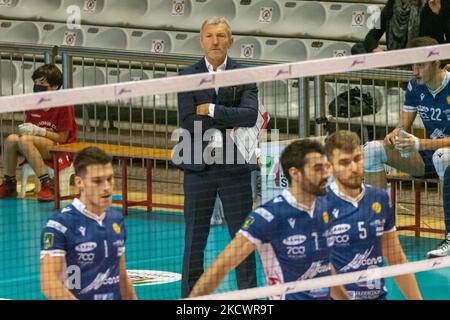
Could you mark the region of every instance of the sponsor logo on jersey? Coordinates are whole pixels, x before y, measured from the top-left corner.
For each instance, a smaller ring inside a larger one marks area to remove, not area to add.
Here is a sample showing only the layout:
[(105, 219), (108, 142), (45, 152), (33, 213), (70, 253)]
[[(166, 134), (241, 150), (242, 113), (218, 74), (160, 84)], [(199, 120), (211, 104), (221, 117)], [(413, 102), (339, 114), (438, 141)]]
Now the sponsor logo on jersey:
[(447, 96), (447, 103), (450, 104), (450, 96)]
[(294, 235), (287, 238), (283, 240), (283, 244), (290, 246), (294, 246), (299, 245), (306, 241), (307, 237), (299, 234), (300, 235)]
[(372, 253), (374, 247), (372, 246), (371, 248), (366, 250), (365, 252), (361, 254), (361, 253), (356, 254), (352, 261), (348, 264), (347, 265), (340, 269), (340, 271), (345, 272), (347, 272), (351, 270), (357, 270), (361, 268), (362, 267), (367, 267), (375, 265), (380, 265), (381, 267), (382, 262), (382, 258), (381, 256), (375, 257), (370, 258), (370, 254)]
[(273, 203), (278, 203), (283, 201), (283, 198), (281, 197), (276, 197), (273, 201)]
[(86, 228), (82, 226), (78, 228), (78, 229), (83, 237), (86, 235)]
[(298, 280), (305, 280), (314, 278), (318, 275), (322, 273), (328, 272), (330, 271), (330, 267), (329, 263), (322, 265), (322, 261), (317, 261), (312, 263), (310, 267)]
[(247, 230), (248, 230), (251, 225), (252, 224), (253, 224), (255, 220), (254, 217), (250, 216), (248, 216), (245, 221), (242, 227), (242, 229)]
[(336, 235), (344, 233), (350, 230), (351, 228), (352, 227), (348, 224), (340, 224), (335, 226), (331, 229), (331, 233), (334, 235)]
[(95, 258), (95, 254), (92, 252), (79, 252), (78, 255), (78, 263), (82, 265), (92, 264)]
[(164, 284), (174, 282), (181, 281), (181, 274), (172, 272), (152, 270), (126, 270), (133, 286), (144, 286)]
[(338, 208), (334, 208), (336, 209), (333, 209), (332, 214), (335, 218), (338, 218), (339, 213), (339, 209)]
[(378, 202), (376, 202), (372, 204), (372, 208), (375, 213), (378, 214), (381, 212), (382, 208), (381, 204)]
[(305, 246), (288, 246), (287, 248), (286, 246), (287, 252), (287, 254), (289, 258), (295, 258), (293, 259), (301, 258), (305, 256), (306, 250)]
[(54, 234), (52, 233), (45, 233), (44, 236), (44, 249), (46, 250), (52, 247), (54, 242)]
[(64, 234), (67, 230), (67, 228), (60, 223), (54, 220), (49, 220), (47, 223), (46, 227), (52, 228), (59, 231)]
[(116, 223), (114, 223), (112, 227), (116, 234), (120, 234), (121, 230), (120, 226)]
[(120, 276), (109, 277), (110, 273), (110, 269), (107, 269), (105, 273), (98, 273), (95, 279), (86, 287), (82, 290), (81, 289), (80, 294), (86, 294), (93, 290), (97, 290), (101, 288), (104, 285), (111, 285), (116, 284), (120, 282)]
[(379, 226), (384, 226), (385, 222), (385, 219), (377, 219), (375, 220), (371, 222), (370, 221), (370, 226), (381, 227)]
[(265, 219), (266, 221), (271, 222), (273, 220), (274, 216), (267, 210), (263, 208), (258, 208), (253, 211)]
[(288, 222), (292, 229), (293, 228), (295, 227), (296, 220), (294, 218), (290, 218), (289, 217)]
[(430, 136), (431, 139), (444, 138), (448, 136), (443, 132), (443, 130), (436, 128)]
[(93, 300), (114, 300), (114, 293), (107, 293), (105, 294), (95, 294)]
[(78, 252), (89, 252), (93, 250), (97, 247), (97, 244), (94, 242), (84, 242), (86, 243), (82, 243), (76, 246), (75, 249)]
[(123, 240), (115, 240), (117, 241), (113, 242), (113, 245), (117, 247), (123, 247), (125, 245), (125, 241)]
[(421, 100), (422, 102), (425, 97), (425, 94), (423, 93), (422, 92), (420, 96)]
[(71, 210), (71, 208), (70, 207), (66, 207), (62, 209), (61, 212), (62, 213), (70, 212)]
[(329, 216), (328, 212), (324, 211), (326, 212), (323, 212), (323, 220), (326, 225), (329, 221)]

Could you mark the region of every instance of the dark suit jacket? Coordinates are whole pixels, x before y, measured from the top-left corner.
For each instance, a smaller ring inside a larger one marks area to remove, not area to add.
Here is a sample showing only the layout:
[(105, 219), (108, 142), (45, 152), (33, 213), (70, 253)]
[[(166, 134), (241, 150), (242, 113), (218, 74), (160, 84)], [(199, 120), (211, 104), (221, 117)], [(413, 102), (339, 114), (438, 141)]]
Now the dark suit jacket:
[[(231, 129), (235, 127), (253, 127), (256, 123), (258, 112), (258, 91), (256, 84), (249, 84), (240, 86), (224, 87), (220, 88), (217, 95), (214, 88), (211, 89), (178, 93), (178, 108), (181, 127), (191, 133), (191, 162), (177, 165), (180, 169), (195, 171), (201, 171), (205, 169), (207, 165), (204, 161), (203, 156), (203, 151), (208, 144), (208, 141), (203, 141), (201, 150), (202, 154), (196, 156), (201, 159), (201, 163), (194, 164), (194, 121), (201, 121), (202, 125), (202, 135), (207, 130), (213, 128), (218, 129), (222, 132), (223, 142), (225, 144), (226, 135), (226, 129)], [(209, 73), (206, 64), (204, 57), (199, 62), (184, 70), (179, 74), (182, 75), (204, 73)], [(214, 117), (196, 115), (197, 105), (205, 103), (215, 103)], [(226, 70), (230, 70), (243, 67), (228, 57), (227, 61)], [(238, 152), (236, 147), (234, 146), (235, 161)], [(253, 165), (244, 165), (243, 166), (253, 169)], [(225, 145), (223, 145), (223, 150), (226, 150)]]

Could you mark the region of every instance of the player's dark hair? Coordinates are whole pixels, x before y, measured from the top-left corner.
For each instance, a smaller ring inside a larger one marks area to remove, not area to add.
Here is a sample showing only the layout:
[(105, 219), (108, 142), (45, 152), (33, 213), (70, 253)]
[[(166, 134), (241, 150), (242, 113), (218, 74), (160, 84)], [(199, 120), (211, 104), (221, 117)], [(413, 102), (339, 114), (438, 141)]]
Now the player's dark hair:
[(58, 67), (53, 64), (46, 64), (41, 66), (34, 71), (32, 75), (32, 80), (34, 81), (37, 79), (43, 78), (47, 81), (49, 85), (58, 87), (58, 89), (62, 86), (63, 82), (63, 77), (62, 73)]
[(112, 157), (104, 151), (96, 147), (88, 147), (83, 149), (79, 152), (75, 158), (74, 162), (74, 166), (75, 174), (78, 176), (84, 175), (86, 172), (86, 168), (90, 165), (105, 165), (112, 162)]
[(304, 167), (307, 162), (306, 157), (309, 153), (318, 153), (325, 156), (325, 149), (320, 142), (309, 139), (304, 139), (295, 141), (288, 145), (283, 151), (280, 157), (280, 161), (282, 169), (286, 176), (290, 185), (291, 181), (291, 178), (288, 171), (290, 168), (294, 167), (300, 171), (303, 172)]
[(346, 130), (338, 130), (326, 138), (325, 143), (325, 148), (328, 159), (331, 159), (334, 150), (337, 149), (342, 151), (346, 153), (352, 153), (355, 149), (360, 147), (361, 142), (359, 136), (354, 132)]

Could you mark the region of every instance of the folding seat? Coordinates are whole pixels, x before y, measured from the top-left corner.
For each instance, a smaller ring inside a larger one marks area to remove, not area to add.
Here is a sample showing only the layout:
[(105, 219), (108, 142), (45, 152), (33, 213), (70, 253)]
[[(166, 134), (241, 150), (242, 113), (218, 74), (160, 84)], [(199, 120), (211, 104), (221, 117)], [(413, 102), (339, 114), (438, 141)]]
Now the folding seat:
[(229, 52), (230, 56), (234, 58), (249, 59), (265, 59), (263, 49), (263, 39), (257, 37), (247, 36), (234, 36), (234, 42)]
[(135, 30), (130, 30), (131, 32), (130, 44), (129, 48), (130, 50), (150, 52), (151, 53), (172, 53), (173, 49), (173, 43), (172, 36), (171, 32), (167, 31), (157, 31)]
[(46, 23), (42, 25), (41, 33), (42, 31), (42, 44), (53, 45), (62, 46), (60, 45), (71, 46), (84, 46), (85, 40), (84, 29), (70, 29), (66, 24), (58, 23)]
[(10, 42), (26, 44), (37, 44), (41, 43), (41, 32), (38, 23), (33, 22), (19, 21), (9, 21), (3, 20), (0, 24), (0, 42)]
[(86, 38), (85, 43), (85, 47), (92, 47), (106, 49), (128, 49), (130, 35), (128, 34), (127, 30), (121, 28), (115, 27), (108, 27), (86, 26), (82, 26), (82, 28)]
[(271, 38), (267, 38), (264, 42), (266, 51), (265, 59), (270, 60), (274, 60), (282, 62), (291, 62), (308, 60), (309, 56), (308, 47), (302, 39), (293, 39)]
[(271, 34), (271, 30), (276, 27), (281, 20), (281, 8), (279, 2), (274, 0), (235, 0), (237, 3), (237, 15), (233, 22), (232, 28), (234, 33), (249, 33), (257, 35)]

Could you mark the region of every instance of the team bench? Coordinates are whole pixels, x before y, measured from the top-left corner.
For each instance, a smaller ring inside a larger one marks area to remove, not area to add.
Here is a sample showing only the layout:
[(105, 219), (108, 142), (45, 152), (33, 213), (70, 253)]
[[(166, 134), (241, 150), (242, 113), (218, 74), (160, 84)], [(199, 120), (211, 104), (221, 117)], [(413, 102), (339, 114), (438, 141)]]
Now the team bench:
[(439, 179), (423, 179), (411, 176), (405, 173), (398, 172), (400, 173), (388, 174), (387, 177), (388, 182), (391, 182), (391, 199), (396, 211), (397, 183), (403, 181), (412, 181), (414, 188), (414, 193), (415, 217), (414, 224), (410, 225), (401, 226), (397, 227), (397, 230), (407, 230), (414, 231), (416, 237), (420, 237), (421, 232), (438, 233), (444, 234), (446, 230), (421, 226), (421, 199), (422, 185), (425, 183), (439, 183)]
[[(120, 160), (121, 175), (122, 177), (121, 182), (122, 200), (113, 200), (114, 203), (121, 203), (123, 216), (128, 214), (128, 207), (137, 206), (147, 206), (147, 211), (151, 212), (153, 207), (179, 209), (183, 209), (182, 205), (154, 203), (152, 199), (152, 169), (154, 160), (171, 160), (171, 150), (165, 149), (159, 149), (139, 147), (92, 143), (77, 142), (75, 143), (54, 146), (49, 149), (53, 157), (54, 168), (58, 167), (57, 166), (58, 153), (68, 153), (75, 154), (83, 149), (87, 147), (97, 147), (103, 150), (112, 156)], [(145, 200), (135, 201), (128, 200), (128, 188), (127, 163), (130, 158), (138, 158), (146, 160), (146, 167), (147, 191), (146, 189), (147, 197)], [(76, 195), (70, 195), (66, 197), (60, 197), (59, 190), (59, 175), (58, 170), (55, 170), (55, 209), (60, 209), (60, 200), (71, 199)]]

